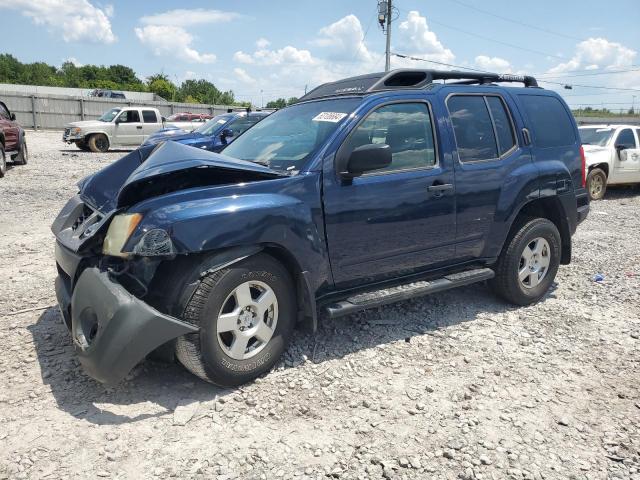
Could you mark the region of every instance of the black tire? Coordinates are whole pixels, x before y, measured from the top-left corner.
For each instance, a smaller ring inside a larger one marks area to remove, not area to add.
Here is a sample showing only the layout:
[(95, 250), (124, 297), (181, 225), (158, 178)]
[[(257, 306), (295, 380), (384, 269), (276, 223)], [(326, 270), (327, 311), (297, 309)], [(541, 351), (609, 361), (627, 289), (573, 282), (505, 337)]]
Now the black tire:
[[(490, 281), (490, 285), (497, 294), (511, 303), (518, 305), (529, 305), (538, 301), (546, 294), (554, 280), (560, 264), (561, 246), (561, 238), (557, 228), (553, 222), (544, 218), (528, 218), (519, 222), (503, 250), (494, 269), (496, 276)], [(519, 277), (519, 271), (523, 271), (523, 256), (525, 249), (531, 246), (534, 241), (539, 238), (544, 239), (548, 245), (547, 253), (549, 264), (539, 283), (535, 286), (527, 287)]]
[(589, 195), (591, 201), (598, 200), (603, 198), (605, 194), (607, 186), (607, 175), (602, 169), (598, 168), (593, 168), (589, 173), (586, 180), (587, 188)]
[[(184, 320), (201, 327), (199, 332), (178, 338), (176, 344), (176, 357), (189, 371), (204, 380), (223, 387), (237, 386), (252, 380), (271, 369), (286, 349), (296, 322), (296, 301), (295, 288), (287, 269), (273, 258), (265, 254), (258, 254), (231, 266), (207, 275), (202, 279), (187, 304), (183, 314)], [(218, 315), (226, 305), (232, 293), (239, 285), (252, 281), (258, 281), (270, 286), (277, 300), (277, 321), (271, 338), (254, 357), (242, 360), (235, 359), (228, 355), (222, 347), (217, 330)]]
[(5, 176), (7, 169), (6, 155), (5, 152), (4, 147), (1, 143), (0, 146), (0, 178), (2, 178)]
[(26, 165), (28, 161), (28, 150), (26, 140), (23, 136), (21, 143), (19, 152), (13, 159), (13, 163), (16, 165)]
[(89, 137), (88, 142), (89, 149), (93, 152), (98, 153), (103, 153), (108, 151), (109, 147), (109, 141), (106, 135), (102, 134), (94, 134)]
[(85, 151), (91, 151), (89, 147), (85, 141), (83, 140), (77, 140), (74, 143), (80, 150)]

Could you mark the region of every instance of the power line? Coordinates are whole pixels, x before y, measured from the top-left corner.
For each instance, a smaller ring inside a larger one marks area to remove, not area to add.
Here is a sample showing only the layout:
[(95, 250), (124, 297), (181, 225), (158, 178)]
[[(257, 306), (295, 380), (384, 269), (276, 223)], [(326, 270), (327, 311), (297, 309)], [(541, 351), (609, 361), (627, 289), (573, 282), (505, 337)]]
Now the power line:
[(458, 65), (441, 62), (413, 56), (392, 52), (391, 55), (396, 57), (403, 58), (416, 61), (421, 61), (441, 65), (456, 68), (468, 70), (481, 73), (493, 73), (487, 71)]
[(548, 74), (541, 74), (537, 76), (544, 78), (553, 78), (551, 79), (560, 78), (571, 78), (587, 76), (607, 75), (634, 72), (640, 71), (640, 68), (631, 68), (624, 70), (615, 70), (599, 72), (591, 73), (587, 73), (572, 75), (564, 75)]
[(559, 32), (529, 24), (518, 20), (507, 17), (485, 10), (479, 8), (459, 0), (450, 0), (456, 3), (465, 7), (490, 16), (509, 22), (522, 26), (546, 33), (569, 39), (574, 40), (581, 41), (585, 39), (576, 37)]
[[(575, 84), (571, 83), (570, 86), (572, 87), (589, 88), (609, 90), (627, 91), (640, 92), (640, 89), (630, 88), (617, 87), (613, 87), (594, 85), (587, 85)], [(545, 80), (539, 80), (540, 84), (541, 83), (553, 84), (563, 86), (567, 85), (567, 82), (557, 82)]]

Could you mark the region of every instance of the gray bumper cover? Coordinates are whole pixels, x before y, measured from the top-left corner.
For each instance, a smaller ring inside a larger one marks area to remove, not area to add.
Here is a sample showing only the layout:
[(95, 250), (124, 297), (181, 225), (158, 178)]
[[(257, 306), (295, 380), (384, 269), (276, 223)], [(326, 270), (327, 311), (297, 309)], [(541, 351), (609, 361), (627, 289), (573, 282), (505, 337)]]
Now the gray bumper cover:
[[(111, 280), (106, 272), (101, 272), (96, 268), (88, 268), (79, 276), (69, 303), (62, 298), (58, 298), (61, 305), (71, 305), (71, 332), (79, 359), (85, 371), (92, 377), (101, 382), (108, 383), (116, 383), (123, 379), (134, 366), (157, 347), (181, 335), (197, 332), (198, 328), (156, 310), (131, 294), (120, 285)], [(63, 288), (57, 292), (59, 297), (66, 295)]]

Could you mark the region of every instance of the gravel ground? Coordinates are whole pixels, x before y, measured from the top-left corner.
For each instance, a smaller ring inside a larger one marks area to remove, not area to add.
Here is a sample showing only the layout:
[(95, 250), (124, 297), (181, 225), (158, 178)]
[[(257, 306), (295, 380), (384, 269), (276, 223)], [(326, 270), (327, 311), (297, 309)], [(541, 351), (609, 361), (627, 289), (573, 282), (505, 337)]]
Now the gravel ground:
[[(0, 478), (285, 478), (640, 479), (640, 190), (614, 190), (597, 203), (574, 239), (574, 264), (561, 267), (555, 288), (541, 303), (527, 308), (513, 308), (495, 299), (482, 284), (401, 303), (334, 321), (324, 318), (316, 336), (298, 333), (279, 368), (257, 381), (237, 389), (225, 390), (203, 383), (178, 366), (147, 361), (135, 369), (124, 383), (109, 389), (83, 374), (70, 346), (71, 340), (55, 307), (53, 241), (49, 227), (59, 209), (74, 192), (77, 180), (119, 158), (123, 153), (90, 154), (62, 145), (59, 132), (29, 133), (30, 164), (12, 168), (0, 183), (0, 239), (5, 259), (0, 269)], [(597, 272), (604, 274), (604, 282), (591, 281)]]

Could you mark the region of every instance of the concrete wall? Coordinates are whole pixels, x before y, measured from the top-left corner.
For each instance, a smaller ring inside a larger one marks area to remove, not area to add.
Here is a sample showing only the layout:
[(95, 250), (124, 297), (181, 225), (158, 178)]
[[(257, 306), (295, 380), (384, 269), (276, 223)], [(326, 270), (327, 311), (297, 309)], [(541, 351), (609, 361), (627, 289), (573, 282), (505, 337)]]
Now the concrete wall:
[(607, 124), (623, 124), (640, 125), (640, 116), (627, 116), (605, 117), (577, 116), (575, 121), (580, 125)]
[(163, 116), (167, 117), (173, 113), (183, 112), (202, 113), (213, 115), (225, 113), (230, 106), (179, 103), (160, 101), (141, 101), (88, 97), (74, 97), (57, 95), (39, 94), (27, 95), (0, 91), (0, 100), (5, 102), (10, 111), (16, 114), (17, 120), (24, 128), (45, 129), (62, 129), (65, 124), (76, 121), (97, 119), (106, 111), (114, 107), (131, 106), (143, 106), (157, 108)]

